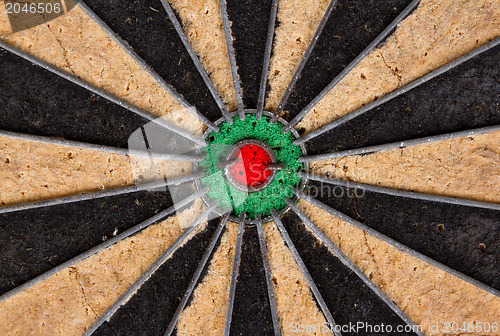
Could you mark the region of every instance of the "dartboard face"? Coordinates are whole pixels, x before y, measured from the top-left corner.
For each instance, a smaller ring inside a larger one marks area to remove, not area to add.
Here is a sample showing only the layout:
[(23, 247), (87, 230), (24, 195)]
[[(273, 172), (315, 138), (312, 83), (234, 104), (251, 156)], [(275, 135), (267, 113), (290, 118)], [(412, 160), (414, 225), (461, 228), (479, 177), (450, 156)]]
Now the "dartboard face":
[(408, 0), (262, 0), (211, 0), (207, 1), (159, 0), (112, 1), (0, 0), (0, 335), (500, 335), (500, 4), (494, 1)]

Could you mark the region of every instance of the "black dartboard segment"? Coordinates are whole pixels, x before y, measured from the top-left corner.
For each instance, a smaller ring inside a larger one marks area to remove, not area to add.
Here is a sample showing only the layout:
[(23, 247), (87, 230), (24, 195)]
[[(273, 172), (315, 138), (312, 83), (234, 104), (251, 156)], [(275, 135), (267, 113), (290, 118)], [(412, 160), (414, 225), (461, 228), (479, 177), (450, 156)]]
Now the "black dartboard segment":
[[(399, 328), (402, 332), (407, 324), (349, 268), (323, 245), (317, 239), (305, 226), (300, 218), (293, 212), (289, 211), (281, 220), (299, 253), (328, 307), (336, 323), (342, 326), (362, 322), (368, 325), (381, 325), (390, 326), (392, 331), (384, 334), (391, 335), (415, 335), (414, 333), (396, 332)], [(368, 330), (360, 329), (358, 333), (352, 332), (342, 332), (342, 335), (372, 335)]]
[(489, 50), (425, 83), (319, 136), (310, 140), (306, 144), (308, 153), (312, 155), (395, 142), (500, 124), (500, 45)]
[(330, 15), (322, 32), (294, 87), (288, 100), (283, 109), (288, 112), (290, 120), (301, 111), (343, 70), (410, 4), (412, 0), (389, 0), (385, 1), (369, 0), (338, 0)]
[(244, 108), (253, 109), (257, 108), (261, 77), (263, 69), (265, 49), (266, 45), (268, 28), (271, 15), (271, 10), (272, 0), (227, 0), (227, 6), (228, 16), (231, 23), (231, 32), (234, 39), (233, 44), (238, 68), (238, 72), (242, 87), (243, 95)]
[(142, 222), (158, 213), (172, 206), (172, 200), (168, 192), (141, 191), (131, 194), (114, 196), (78, 202), (3, 214), (0, 215), (0, 295), (53, 268), (98, 245), (105, 240), (113, 237), (113, 233), (120, 233)]
[(120, 335), (127, 336), (143, 335), (152, 336), (163, 336), (181, 300), (198, 265), (203, 256), (216, 229), (221, 219), (214, 219), (209, 222), (206, 228), (180, 247), (138, 290), (136, 294), (113, 315), (109, 322), (105, 322), (92, 334), (96, 336)]
[(0, 129), (5, 130), (36, 135), (62, 137), (71, 140), (118, 147), (127, 147), (128, 138), (136, 130), (149, 121), (81, 87), (10, 52), (0, 48), (0, 110)]
[(247, 226), (244, 233), (238, 280), (236, 286), (234, 304), (230, 334), (231, 336), (250, 335), (255, 335), (270, 336), (274, 335), (271, 313), (269, 302), (264, 268), (262, 260), (258, 238), (257, 228), (254, 226), (249, 227)]
[(213, 122), (221, 117), (221, 112), (182, 42), (160, 0), (146, 0), (142, 1), (128, 0), (86, 0), (85, 4), (116, 33), (132, 47), (134, 51), (168, 83), (174, 87), (190, 104), (194, 104), (199, 111)]
[(327, 205), (409, 247), (445, 265), (471, 277), (493, 288), (500, 289), (500, 269), (499, 265), (500, 255), (500, 211), (417, 199), (390, 195), (368, 191), (363, 192), (338, 186), (334, 186), (311, 180), (309, 187), (310, 195)]

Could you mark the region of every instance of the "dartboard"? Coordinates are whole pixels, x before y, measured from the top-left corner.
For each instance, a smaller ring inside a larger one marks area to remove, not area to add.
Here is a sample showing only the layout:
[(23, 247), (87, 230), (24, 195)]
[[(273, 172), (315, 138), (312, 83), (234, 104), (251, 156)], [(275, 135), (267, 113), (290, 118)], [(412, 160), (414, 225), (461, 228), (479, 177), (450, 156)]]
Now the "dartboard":
[(28, 1), (0, 1), (0, 335), (429, 335), (500, 335), (500, 3), (487, 0), (260, 0), (140, 0)]

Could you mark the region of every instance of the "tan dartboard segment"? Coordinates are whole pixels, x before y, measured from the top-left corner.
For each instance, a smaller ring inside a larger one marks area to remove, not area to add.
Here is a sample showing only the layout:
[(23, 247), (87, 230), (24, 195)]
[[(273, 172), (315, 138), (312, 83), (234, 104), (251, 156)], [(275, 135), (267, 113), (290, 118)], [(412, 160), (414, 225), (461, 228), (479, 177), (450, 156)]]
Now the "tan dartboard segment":
[(270, 91), (268, 92), (265, 109), (273, 112), (277, 107), (290, 82), (303, 55), (310, 43), (318, 26), (321, 21), (330, 2), (327, 0), (316, 1), (310, 0), (303, 1), (295, 0), (281, 0), (278, 7), (277, 20), (279, 24), (275, 31), (273, 54), (270, 62), (269, 75), (269, 83)]
[(177, 324), (177, 335), (223, 335), (231, 277), (232, 267), (234, 258), (236, 237), (237, 233), (238, 225), (234, 223), (228, 222), (226, 226), (226, 230), (221, 239), (220, 244), (211, 259), (207, 273), (194, 291), (190, 305), (184, 309)]
[(51, 199), (84, 193), (120, 188), (149, 181), (189, 175), (192, 169), (192, 164), (188, 162), (151, 160), (147, 158), (109, 153), (66, 146), (49, 144), (6, 137), (0, 137), (0, 173), (3, 182), (0, 186), (0, 205), (3, 206)]
[(200, 1), (174, 0), (168, 0), (176, 11), (181, 19), (186, 34), (194, 50), (195, 50), (209, 75), (215, 87), (222, 98), (228, 110), (233, 112), (236, 108), (236, 99), (229, 61), (227, 49), (218, 0)]
[(85, 192), (96, 191), (133, 185), (134, 181), (128, 156), (86, 150), (62, 146), (58, 146), (4, 137), (0, 137), (0, 173), (2, 182), (0, 186), (0, 201), (2, 206), (64, 196)]
[(276, 301), (282, 335), (331, 335), (331, 332), (299, 332), (300, 328), (304, 328), (308, 326), (316, 327), (325, 325), (326, 320), (323, 314), (318, 307), (304, 275), (297, 264), (274, 222), (270, 222), (264, 226), (270, 261), (273, 285), (273, 288), (276, 294)]

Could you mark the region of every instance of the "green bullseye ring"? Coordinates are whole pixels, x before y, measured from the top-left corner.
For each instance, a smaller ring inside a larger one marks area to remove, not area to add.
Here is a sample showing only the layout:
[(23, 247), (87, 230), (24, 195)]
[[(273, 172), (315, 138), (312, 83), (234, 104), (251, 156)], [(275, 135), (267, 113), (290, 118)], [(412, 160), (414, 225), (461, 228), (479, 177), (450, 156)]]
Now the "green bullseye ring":
[[(200, 153), (205, 157), (198, 165), (199, 169), (206, 174), (201, 180), (201, 187), (208, 187), (207, 200), (218, 200), (220, 209), (224, 211), (231, 211), (232, 216), (239, 217), (243, 212), (249, 220), (255, 219), (256, 215), (260, 214), (262, 218), (268, 217), (272, 209), (279, 211), (287, 207), (285, 200), (294, 197), (293, 188), (300, 188), (301, 180), (297, 173), (303, 169), (303, 164), (297, 161), (303, 153), (301, 147), (293, 145), (295, 138), (291, 132), (283, 133), (283, 122), (272, 123), (270, 117), (265, 115), (258, 121), (254, 113), (247, 113), (243, 122), (236, 114), (233, 118), (233, 124), (229, 125), (225, 120), (218, 125), (220, 131), (206, 134), (207, 147), (200, 149)], [(269, 184), (261, 190), (252, 192), (241, 190), (228, 180), (223, 164), (226, 160), (228, 154), (234, 146), (244, 140), (257, 140), (269, 148), (275, 156), (276, 164), (283, 166), (283, 170), (278, 170)]]

